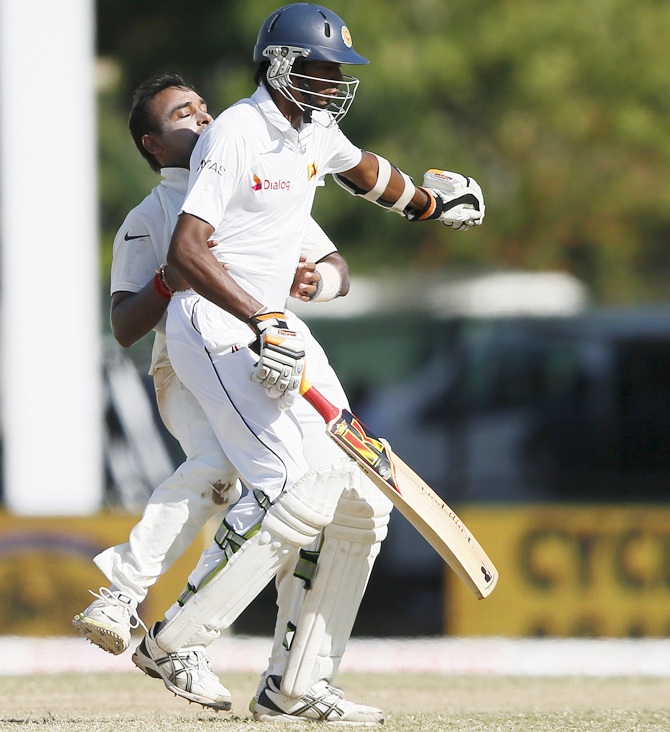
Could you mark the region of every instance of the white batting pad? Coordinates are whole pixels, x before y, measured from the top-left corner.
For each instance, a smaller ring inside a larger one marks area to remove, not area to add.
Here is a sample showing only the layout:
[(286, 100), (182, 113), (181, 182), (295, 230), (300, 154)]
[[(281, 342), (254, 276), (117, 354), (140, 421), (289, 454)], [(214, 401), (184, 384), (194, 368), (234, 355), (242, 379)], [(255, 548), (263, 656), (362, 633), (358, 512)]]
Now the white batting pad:
[(392, 504), (362, 475), (359, 482), (367, 487), (367, 501), (355, 490), (347, 490), (339, 501), (334, 519), (324, 531), (324, 539), (318, 560), (316, 577), (310, 590), (299, 589), (294, 597), (294, 623), (287, 637), (289, 651), (281, 686), (282, 691), (290, 696), (301, 697), (318, 679), (331, 679), (336, 675), (358, 611), (374, 563), (386, 534)]
[(166, 652), (174, 652), (186, 646), (211, 643), (224, 629), (229, 627), (283, 566), (287, 562), (295, 563), (299, 549), (311, 543), (331, 519), (342, 484), (356, 467), (347, 458), (335, 463), (328, 464), (308, 473), (296, 483), (293, 489), (279, 499), (268, 511), (258, 533), (247, 541), (223, 566), (218, 567), (201, 582), (196, 592), (179, 608), (170, 608), (177, 612), (169, 618), (156, 636), (156, 641)]

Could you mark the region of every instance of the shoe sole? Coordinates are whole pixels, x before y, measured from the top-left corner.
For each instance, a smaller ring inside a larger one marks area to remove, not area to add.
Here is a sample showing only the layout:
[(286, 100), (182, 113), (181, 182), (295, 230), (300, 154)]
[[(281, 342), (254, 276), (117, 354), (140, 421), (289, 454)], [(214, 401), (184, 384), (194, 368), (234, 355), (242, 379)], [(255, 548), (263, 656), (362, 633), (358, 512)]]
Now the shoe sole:
[(160, 668), (150, 656), (144, 654), (141, 649), (142, 643), (132, 655), (132, 660), (135, 665), (148, 676), (162, 680), (167, 689), (176, 695), (181, 697), (191, 702), (199, 704), (204, 707), (210, 708), (220, 711), (230, 711), (232, 704), (232, 699), (214, 702), (205, 698), (182, 689), (171, 682), (169, 678), (164, 676), (161, 672)]
[(86, 639), (103, 650), (113, 655), (118, 655), (127, 650), (130, 644), (130, 640), (123, 637), (109, 628), (94, 621), (82, 614), (73, 617), (72, 623), (75, 630), (86, 637)]
[(263, 707), (262, 708), (257, 702), (252, 711), (252, 716), (254, 720), (262, 722), (299, 722), (313, 724), (324, 724), (329, 726), (364, 727), (377, 727), (384, 724), (384, 718), (372, 720), (359, 721), (335, 719), (333, 720), (323, 720), (277, 712)]
[(255, 721), (264, 722), (286, 723), (287, 722), (300, 722), (306, 724), (324, 724), (330, 727), (334, 726), (349, 727), (377, 727), (384, 724), (383, 720), (379, 721), (364, 721), (330, 720), (317, 720), (310, 718), (270, 712), (254, 712), (252, 716)]

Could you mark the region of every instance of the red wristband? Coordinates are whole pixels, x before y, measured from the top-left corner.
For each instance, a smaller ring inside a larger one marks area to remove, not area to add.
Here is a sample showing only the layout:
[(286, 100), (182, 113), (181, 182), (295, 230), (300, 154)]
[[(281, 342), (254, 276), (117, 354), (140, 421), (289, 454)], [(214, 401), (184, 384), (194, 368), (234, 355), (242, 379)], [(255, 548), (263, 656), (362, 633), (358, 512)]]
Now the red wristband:
[(172, 295), (172, 294), (163, 281), (161, 276), (160, 271), (157, 271), (153, 279), (154, 288), (161, 297), (166, 300), (170, 300)]

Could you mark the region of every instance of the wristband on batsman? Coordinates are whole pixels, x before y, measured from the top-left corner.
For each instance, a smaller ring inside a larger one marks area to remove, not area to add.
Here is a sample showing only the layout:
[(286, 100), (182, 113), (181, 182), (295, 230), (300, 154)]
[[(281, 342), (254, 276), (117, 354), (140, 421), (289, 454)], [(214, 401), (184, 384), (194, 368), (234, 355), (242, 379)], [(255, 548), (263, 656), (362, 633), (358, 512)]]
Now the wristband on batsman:
[(309, 299), (313, 302), (325, 302), (333, 300), (340, 295), (342, 284), (342, 278), (340, 272), (335, 266), (328, 262), (321, 262), (316, 264), (316, 271), (320, 273), (320, 278), (316, 285), (316, 289)]

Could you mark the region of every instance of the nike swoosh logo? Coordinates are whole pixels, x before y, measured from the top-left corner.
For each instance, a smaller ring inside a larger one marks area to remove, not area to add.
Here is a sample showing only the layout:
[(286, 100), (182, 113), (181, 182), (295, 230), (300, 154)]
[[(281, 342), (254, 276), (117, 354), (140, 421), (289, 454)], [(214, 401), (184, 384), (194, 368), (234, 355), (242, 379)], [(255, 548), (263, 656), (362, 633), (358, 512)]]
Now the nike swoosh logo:
[(127, 232), (124, 237), (124, 240), (127, 241), (135, 240), (141, 238), (145, 238), (149, 235), (148, 234), (144, 235), (135, 235), (131, 236)]

